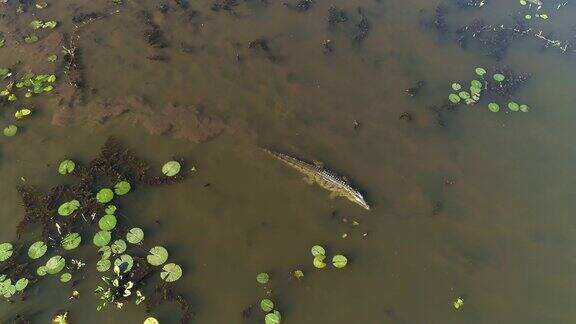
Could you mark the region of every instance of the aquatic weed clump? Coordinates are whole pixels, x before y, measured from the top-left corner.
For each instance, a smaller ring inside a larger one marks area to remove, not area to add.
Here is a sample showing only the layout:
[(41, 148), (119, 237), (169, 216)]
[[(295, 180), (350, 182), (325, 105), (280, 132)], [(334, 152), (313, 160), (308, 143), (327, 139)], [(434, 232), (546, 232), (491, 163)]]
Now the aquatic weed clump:
[[(93, 291), (100, 299), (97, 310), (110, 306), (120, 309), (128, 303), (145, 304), (150, 311), (157, 300), (175, 302), (183, 311), (181, 322), (186, 323), (193, 317), (192, 306), (183, 295), (174, 290), (172, 283), (180, 279), (183, 273), (181, 266), (170, 261), (168, 250), (160, 245), (144, 250), (144, 231), (137, 227), (129, 227), (125, 220), (127, 215), (117, 218), (118, 208), (113, 204), (113, 200), (130, 193), (134, 187), (145, 185), (155, 186), (182, 182), (186, 177), (186, 172), (182, 172), (182, 161), (176, 160), (168, 161), (162, 168), (163, 175), (152, 175), (148, 164), (126, 149), (115, 138), (110, 138), (101, 149), (100, 155), (86, 165), (66, 159), (60, 163), (57, 172), (64, 176), (77, 178), (76, 184), (58, 185), (45, 194), (32, 186), (22, 186), (17, 189), (21, 195), (25, 212), (24, 218), (17, 227), (19, 241), (31, 225), (39, 225), (42, 231), (40, 239), (29, 246), (27, 256), (22, 252), (23, 244), (15, 243), (16, 248), (10, 243), (0, 243), (0, 294), (10, 301), (13, 295), (24, 294), (27, 285), (37, 282), (40, 277), (58, 275), (63, 285), (71, 281), (73, 288), (78, 281), (72, 278), (83, 278), (78, 272), (87, 264), (82, 260), (66, 257), (67, 253), (91, 241), (98, 250), (100, 260), (95, 263), (96, 270), (103, 273), (101, 284)], [(162, 281), (154, 291), (147, 288), (155, 273)], [(37, 267), (33, 264), (48, 254), (53, 254), (44, 264)], [(89, 241), (85, 236), (97, 226), (96, 232)], [(80, 293), (74, 289), (71, 299), (79, 299)]]

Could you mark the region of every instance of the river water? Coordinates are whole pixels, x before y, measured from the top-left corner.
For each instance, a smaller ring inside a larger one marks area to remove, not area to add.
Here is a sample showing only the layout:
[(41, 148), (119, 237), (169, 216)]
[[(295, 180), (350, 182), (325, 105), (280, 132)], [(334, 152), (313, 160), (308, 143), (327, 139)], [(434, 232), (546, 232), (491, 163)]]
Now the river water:
[[(300, 12), (278, 1), (256, 1), (220, 2), (216, 2), (140, 1), (50, 1), (45, 9), (28, 8), (16, 15), (16, 0), (0, 6), (5, 47), (0, 48), (0, 66), (20, 71), (54, 71), (59, 80), (53, 93), (35, 97), (26, 103), (35, 110), (30, 118), (20, 122), (17, 136), (0, 138), (0, 242), (17, 242), (15, 228), (25, 213), (16, 187), (27, 183), (45, 190), (64, 181), (56, 169), (63, 158), (86, 162), (97, 156), (106, 139), (113, 135), (159, 172), (163, 163), (177, 156), (196, 169), (185, 182), (160, 188), (141, 186), (119, 201), (119, 221), (144, 228), (149, 244), (165, 246), (185, 273), (176, 285), (194, 307), (193, 323), (265, 323), (258, 303), (267, 293), (254, 279), (263, 270), (272, 276), (268, 287), (285, 323), (573, 323), (576, 318), (576, 237), (574, 168), (576, 149), (573, 143), (576, 55), (554, 48), (543, 49), (534, 34), (541, 29), (562, 40), (575, 40), (575, 4), (546, 1), (547, 20), (532, 18), (530, 35), (513, 41), (499, 61), (487, 54), (486, 47), (473, 44), (464, 50), (454, 42), (454, 30), (478, 17), (496, 25), (508, 23), (527, 9), (516, 2), (486, 1), (484, 6), (458, 9), (456, 1), (313, 1), (309, 10)], [(75, 289), (53, 276), (29, 286), (27, 300), (0, 304), (0, 322), (7, 323), (20, 313), (35, 323), (47, 323), (56, 310), (68, 310), (71, 323), (140, 323), (150, 315), (165, 323), (178, 323), (179, 309), (170, 303), (146, 314), (144, 307), (129, 306), (96, 312), (97, 299), (92, 292), (102, 275), (93, 268), (98, 257), (87, 236), (75, 255), (88, 263)], [(452, 82), (471, 80), (476, 66), (503, 67), (531, 76), (513, 95), (531, 108), (530, 113), (510, 112), (504, 105), (496, 114), (486, 108), (488, 101), (447, 110), (430, 109), (445, 102)], [(309, 161), (322, 160), (328, 168), (347, 176), (365, 194), (372, 208), (368, 211), (342, 198), (330, 199), (327, 191), (302, 181), (302, 175), (264, 153), (260, 148), (275, 149)], [(65, 78), (61, 41), (76, 34), (83, 88), (74, 90)], [(342, 253), (350, 260), (344, 269), (314, 269), (309, 249), (319, 243), (331, 254)], [(27, 45), (19, 37), (30, 33), (29, 22), (35, 19), (59, 21), (56, 29), (39, 31), (40, 41)], [(448, 32), (441, 33), (428, 24), (439, 4), (445, 6)], [(332, 6), (344, 10), (348, 20), (330, 27), (327, 14)], [(2, 107), (2, 128), (11, 122), (20, 102)], [(71, 17), (94, 12), (100, 17), (77, 28)], [(422, 79), (424, 86), (413, 98), (404, 91)], [(29, 244), (40, 237), (36, 228), (20, 239)], [(358, 25), (366, 16), (369, 33), (362, 39)], [(299, 281), (290, 276), (294, 269), (302, 269), (306, 275)], [(46, 52), (59, 54), (57, 63), (46, 63)], [(458, 296), (465, 301), (461, 310), (452, 305)], [(145, 38), (153, 28), (159, 31), (159, 38)], [(79, 300), (68, 300), (74, 289), (81, 293)], [(251, 315), (244, 319), (242, 311), (254, 304)], [(321, 44), (329, 39), (331, 51)]]

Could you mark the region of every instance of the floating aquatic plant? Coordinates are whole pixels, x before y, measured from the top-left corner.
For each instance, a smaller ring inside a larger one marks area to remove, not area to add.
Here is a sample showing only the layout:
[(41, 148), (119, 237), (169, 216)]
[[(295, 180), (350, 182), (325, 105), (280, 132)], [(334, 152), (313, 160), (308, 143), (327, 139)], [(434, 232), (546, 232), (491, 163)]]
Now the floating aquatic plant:
[(75, 212), (80, 206), (80, 202), (77, 200), (71, 200), (71, 201), (61, 204), (58, 209), (58, 214), (62, 216), (68, 216)]
[(173, 282), (179, 279), (182, 275), (182, 271), (181, 267), (177, 264), (173, 263), (168, 263), (162, 267), (162, 271), (160, 275), (160, 276), (164, 281), (169, 282)]
[(114, 188), (114, 191), (116, 195), (124, 195), (128, 193), (130, 191), (131, 187), (130, 183), (126, 181), (121, 181), (116, 184)]
[(280, 313), (276, 310), (273, 311), (275, 312), (269, 313), (265, 316), (265, 323), (268, 324), (277, 324), (281, 323), (281, 317)]
[(113, 191), (111, 189), (107, 188), (103, 188), (97, 193), (96, 198), (98, 202), (103, 203), (107, 203), (111, 201), (113, 199), (114, 195)]
[(61, 256), (57, 255), (49, 259), (45, 265), (47, 274), (56, 274), (60, 272), (64, 268), (65, 264), (65, 259)]
[(492, 102), (493, 103), (489, 103), (488, 106), (489, 110), (493, 112), (498, 112), (500, 110), (500, 106), (496, 103)]
[(464, 301), (462, 297), (458, 297), (453, 303), (454, 308), (458, 310), (459, 309), (461, 309), (464, 305)]
[(304, 277), (304, 272), (301, 270), (295, 270), (293, 273), (294, 277), (300, 280), (300, 279)]
[(269, 299), (262, 299), (260, 303), (261, 309), (266, 312), (271, 312), (274, 308), (274, 303)]
[(452, 93), (450, 95), (449, 93), (448, 99), (453, 103), (458, 104), (461, 100), (460, 96), (456, 94)]
[(28, 250), (28, 254), (29, 258), (34, 259), (38, 259), (42, 257), (46, 253), (48, 248), (45, 242), (41, 241), (37, 241), (30, 246)]
[(314, 257), (321, 256), (325, 256), (326, 253), (325, 250), (322, 246), (316, 245), (311, 248), (311, 252)]
[(164, 247), (160, 246), (156, 246), (151, 249), (150, 248), (149, 254), (147, 258), (148, 263), (154, 266), (159, 266), (163, 264), (167, 261), (168, 257), (168, 252)]
[(72, 275), (69, 273), (63, 273), (60, 278), (60, 281), (64, 283), (65, 283), (69, 282), (72, 278)]
[(30, 109), (26, 108), (22, 108), (22, 109), (17, 110), (14, 115), (16, 119), (23, 119), (30, 115), (32, 111)]
[(461, 89), (461, 85), (458, 83), (452, 83), (452, 89), (455, 91), (459, 91)]
[(13, 252), (13, 247), (11, 243), (3, 243), (1, 244), (0, 245), (0, 262), (6, 261), (8, 259), (12, 256)]
[(75, 168), (75, 162), (71, 160), (68, 159), (63, 161), (59, 164), (58, 171), (61, 175), (65, 175), (69, 174), (73, 172)]
[(99, 260), (96, 265), (97, 271), (101, 272), (105, 272), (109, 270), (111, 266), (111, 261), (107, 259), (101, 259), (103, 260)]
[(18, 127), (15, 125), (9, 125), (3, 129), (3, 135), (7, 137), (12, 137), (16, 135), (18, 131)]
[(81, 241), (81, 237), (79, 233), (74, 233), (69, 234), (65, 236), (61, 243), (62, 247), (66, 250), (72, 250), (76, 248), (80, 245)]
[(270, 278), (268, 273), (262, 272), (263, 273), (259, 273), (256, 277), (257, 282), (261, 284), (265, 284), (268, 283), (269, 279)]
[(118, 208), (114, 205), (108, 205), (105, 210), (106, 215), (107, 214), (114, 215), (117, 209)]
[(324, 261), (326, 257), (327, 256), (321, 255), (317, 255), (319, 256), (314, 257), (313, 262), (314, 267), (321, 269), (326, 267), (326, 263)]
[(116, 227), (117, 221), (116, 217), (115, 216), (110, 214), (107, 214), (100, 218), (100, 219), (98, 223), (99, 227), (102, 231), (110, 231)]
[(127, 245), (124, 240), (120, 239), (115, 241), (114, 242), (110, 248), (112, 253), (117, 254), (121, 254), (125, 252), (127, 248)]
[(129, 230), (130, 231), (126, 234), (126, 238), (129, 243), (133, 244), (137, 244), (141, 242), (144, 238), (144, 233), (142, 229), (138, 228), (133, 228)]
[(121, 269), (121, 273), (125, 273), (130, 271), (132, 269), (133, 265), (134, 262), (132, 257), (128, 254), (124, 254), (115, 260), (114, 265), (115, 267), (119, 267)]
[(40, 276), (45, 276), (47, 273), (47, 269), (45, 265), (41, 265), (43, 266), (38, 267), (36, 273)]
[(335, 255), (332, 260), (332, 263), (334, 267), (339, 268), (344, 268), (347, 264), (348, 261), (346, 257), (342, 255)]
[(503, 74), (497, 73), (493, 75), (493, 79), (496, 81), (501, 82), (505, 80), (505, 76)]
[(164, 164), (162, 168), (162, 173), (167, 176), (170, 177), (177, 175), (180, 172), (181, 168), (181, 164), (177, 161), (169, 161)]
[(156, 318), (152, 317), (149, 317), (144, 320), (143, 324), (159, 324), (159, 322)]
[(99, 246), (97, 247), (102, 247), (106, 245), (110, 242), (111, 238), (111, 233), (108, 231), (103, 230), (98, 232), (94, 235), (93, 241), (94, 245)]
[(508, 103), (508, 107), (511, 111), (515, 112), (519, 111), (520, 107), (518, 103), (514, 102), (510, 102)]
[(480, 76), (482, 76), (486, 74), (487, 73), (485, 69), (481, 67), (477, 67), (475, 70), (475, 73)]

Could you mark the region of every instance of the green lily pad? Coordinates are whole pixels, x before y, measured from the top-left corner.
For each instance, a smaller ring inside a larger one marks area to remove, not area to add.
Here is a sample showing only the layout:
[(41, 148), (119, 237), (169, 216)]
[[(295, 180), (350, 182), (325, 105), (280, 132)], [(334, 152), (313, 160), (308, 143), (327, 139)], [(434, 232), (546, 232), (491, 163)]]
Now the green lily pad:
[(269, 274), (264, 272), (263, 273), (259, 273), (256, 277), (257, 282), (261, 284), (265, 284), (268, 283), (269, 279)]
[(72, 250), (76, 248), (80, 245), (81, 241), (81, 237), (79, 233), (72, 232), (65, 236), (61, 243), (62, 247), (66, 250)]
[(473, 96), (476, 95), (476, 96), (480, 95), (482, 89), (478, 87), (474, 86), (471, 86), (470, 89), (470, 91)]
[(342, 255), (335, 255), (332, 260), (333, 266), (337, 268), (344, 268), (347, 264), (348, 261), (346, 257)]
[(461, 89), (461, 85), (458, 83), (452, 83), (452, 85), (451, 86), (454, 91), (459, 91)]
[(125, 241), (121, 239), (117, 240), (111, 245), (111, 251), (115, 254), (120, 254), (126, 251), (127, 247), (127, 245)]
[(313, 263), (314, 267), (321, 269), (326, 267), (326, 263), (324, 262), (325, 256), (323, 255), (319, 255), (315, 257), (314, 256)]
[(325, 250), (322, 246), (316, 245), (311, 248), (311, 252), (314, 257), (321, 256), (325, 256), (326, 253)]
[(52, 54), (48, 56), (47, 59), (48, 62), (55, 62), (58, 58), (59, 57), (55, 54)]
[(475, 73), (480, 76), (482, 76), (486, 74), (487, 73), (485, 69), (480, 67), (478, 67), (475, 69)]
[(56, 274), (58, 273), (64, 268), (65, 264), (65, 259), (62, 257), (57, 255), (49, 259), (46, 264), (46, 272), (49, 274)]
[(511, 111), (515, 112), (519, 111), (520, 107), (516, 102), (510, 102), (508, 103), (508, 107)]
[(527, 1), (525, 0), (519, 0), (519, 3), (523, 6), (527, 5)]
[(60, 278), (60, 281), (64, 283), (65, 283), (69, 282), (72, 278), (72, 275), (69, 273), (63, 273)]
[(530, 109), (528, 105), (524, 104), (523, 104), (519, 106), (519, 110), (522, 112), (528, 112)]
[(458, 92), (460, 93), (458, 94), (460, 98), (464, 99), (468, 99), (470, 98), (470, 94), (469, 93), (465, 91), (460, 91), (462, 92)]
[(144, 233), (142, 229), (138, 228), (133, 228), (129, 230), (130, 231), (126, 234), (126, 238), (129, 243), (133, 244), (137, 244), (141, 242), (144, 238)]
[(488, 104), (488, 106), (489, 110), (493, 112), (498, 112), (500, 110), (500, 106), (496, 103), (492, 103), (494, 102)]
[(281, 323), (281, 317), (279, 312), (275, 310), (274, 312), (270, 313), (268, 313), (265, 317), (265, 324), (277, 324)]
[(106, 245), (110, 242), (111, 238), (111, 233), (108, 231), (98, 231), (94, 236), (93, 241), (94, 245), (99, 246), (97, 247), (102, 247)]
[(130, 255), (126, 254), (124, 254), (115, 260), (114, 265), (115, 267), (119, 267), (121, 269), (121, 273), (126, 273), (130, 271), (132, 269), (133, 265), (133, 259)]
[(3, 135), (7, 137), (12, 137), (16, 135), (18, 131), (18, 127), (15, 125), (9, 125), (3, 129)]
[(31, 22), (30, 21), (29, 27), (30, 25), (30, 28), (34, 29), (34, 30), (42, 28), (44, 22), (40, 20), (35, 20)]
[(32, 112), (32, 110), (27, 108), (23, 108), (18, 110), (17, 110), (14, 115), (16, 119), (23, 119), (30, 115)]
[(31, 44), (37, 42), (39, 40), (38, 36), (34, 35), (29, 35), (31, 36), (26, 36), (24, 39), (25, 42), (29, 44)]
[(37, 259), (42, 257), (47, 251), (47, 245), (42, 241), (37, 241), (30, 246), (28, 250), (28, 254), (29, 258), (33, 259)]
[(71, 200), (71, 201), (61, 204), (58, 209), (58, 214), (62, 216), (68, 216), (70, 215), (77, 210), (80, 206), (80, 204), (78, 200)]
[(156, 246), (149, 250), (150, 255), (147, 255), (147, 259), (148, 263), (154, 266), (159, 266), (163, 264), (167, 261), (168, 257), (168, 252), (164, 247), (160, 246)]
[(75, 168), (75, 162), (71, 160), (65, 160), (61, 162), (59, 166), (58, 171), (61, 175), (65, 175), (69, 174), (73, 172)]
[(149, 317), (145, 319), (143, 324), (160, 324), (158, 320), (156, 318), (152, 317)]
[(113, 199), (114, 195), (113, 191), (111, 189), (107, 188), (103, 188), (97, 193), (96, 197), (98, 202), (103, 203), (107, 203), (111, 201)]
[(293, 273), (294, 277), (298, 279), (300, 279), (304, 277), (304, 272), (301, 270), (295, 270)]
[(22, 291), (28, 286), (29, 282), (29, 280), (25, 278), (19, 278), (21, 279), (17, 280), (15, 284), (14, 284), (16, 291)]
[(498, 73), (493, 75), (493, 79), (496, 81), (501, 82), (505, 80), (505, 76), (502, 74)]
[(462, 297), (458, 297), (453, 303), (454, 308), (458, 310), (459, 309), (463, 307), (464, 305), (464, 299), (463, 301)]
[(173, 282), (178, 280), (182, 275), (182, 271), (181, 267), (177, 264), (173, 263), (168, 263), (163, 266), (162, 270), (163, 270), (160, 275), (161, 279), (162, 279), (167, 282)]
[(38, 267), (36, 272), (38, 276), (45, 276), (47, 273), (47, 269), (45, 265)]
[(167, 176), (170, 177), (177, 175), (180, 172), (181, 168), (181, 164), (177, 161), (170, 161), (166, 163), (165, 163), (162, 168), (162, 173)]
[(131, 187), (130, 183), (126, 181), (121, 181), (116, 184), (114, 188), (114, 191), (116, 195), (124, 195), (128, 193), (130, 191)]
[(105, 210), (105, 213), (110, 215), (114, 215), (116, 210), (117, 210), (117, 207), (114, 205), (108, 205)]
[(110, 231), (116, 227), (117, 221), (116, 217), (113, 215), (107, 214), (100, 218), (100, 219), (98, 223), (101, 230), (106, 231)]
[(42, 28), (47, 28), (52, 29), (56, 27), (57, 26), (57, 22), (55, 21), (49, 21), (45, 22), (42, 26)]
[(480, 81), (476, 80), (472, 80), (471, 82), (471, 86), (473, 86), (473, 87), (481, 89), (483, 86), (483, 85)]
[(13, 255), (13, 247), (11, 243), (4, 243), (0, 244), (0, 262), (6, 261), (8, 259)]
[(269, 299), (262, 299), (260, 303), (261, 309), (266, 312), (271, 312), (274, 308), (274, 303)]
[(461, 101), (461, 98), (456, 94), (453, 93), (449, 94), (448, 98), (452, 103), (457, 104)]
[(96, 265), (97, 271), (101, 272), (105, 272), (109, 270), (111, 266), (111, 261), (108, 259), (101, 259), (103, 260), (99, 260)]
[(101, 258), (102, 260), (110, 258), (110, 257), (112, 254), (112, 250), (110, 246), (105, 245), (105, 246), (100, 247), (98, 251), (100, 253), (102, 253)]
[(531, 20), (532, 18), (532, 16), (528, 14), (526, 15), (525, 16), (526, 21), (527, 20)]

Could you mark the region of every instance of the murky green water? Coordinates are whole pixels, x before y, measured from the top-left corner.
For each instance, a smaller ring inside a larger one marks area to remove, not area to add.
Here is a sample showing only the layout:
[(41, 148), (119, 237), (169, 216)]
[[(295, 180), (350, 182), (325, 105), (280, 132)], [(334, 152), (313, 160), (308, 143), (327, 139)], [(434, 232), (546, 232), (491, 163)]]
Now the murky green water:
[[(574, 167), (576, 152), (573, 143), (575, 56), (549, 49), (543, 52), (533, 37), (515, 41), (499, 63), (476, 48), (463, 51), (452, 40), (420, 26), (420, 19), (431, 14), (439, 2), (365, 0), (316, 2), (308, 12), (291, 11), (279, 2), (239, 1), (233, 12), (211, 10), (212, 2), (191, 3), (186, 10), (169, 0), (167, 13), (160, 13), (158, 1), (126, 1), (121, 7), (104, 1), (50, 1), (48, 8), (14, 15), (13, 6), (1, 4), (3, 28), (11, 16), (24, 35), (32, 19), (55, 19), (62, 25), (41, 35), (72, 32), (71, 17), (80, 13), (114, 13), (81, 28), (79, 44), (86, 87), (71, 101), (59, 64), (53, 66), (61, 80), (54, 93), (33, 98), (34, 115), (22, 124), (17, 137), (0, 139), (0, 242), (16, 241), (15, 229), (24, 212), (16, 187), (24, 182), (45, 189), (63, 181), (55, 169), (64, 156), (86, 162), (95, 157), (108, 137), (114, 135), (157, 169), (177, 155), (198, 169), (185, 183), (158, 188), (139, 187), (117, 203), (122, 213), (119, 221), (145, 228), (147, 242), (166, 246), (185, 272), (177, 286), (194, 305), (194, 323), (264, 323), (258, 304), (265, 294), (254, 278), (262, 270), (271, 273), (272, 297), (283, 314), (283, 323), (574, 323), (576, 258)], [(143, 307), (130, 306), (120, 311), (111, 308), (97, 313), (93, 291), (101, 275), (93, 268), (98, 256), (86, 237), (87, 245), (70, 255), (82, 257), (88, 264), (76, 289), (82, 294), (78, 301), (67, 300), (73, 289), (52, 277), (30, 287), (27, 301), (0, 304), (0, 322), (4, 323), (23, 313), (35, 323), (47, 323), (56, 310), (68, 309), (73, 323), (140, 323), (147, 316)], [(471, 79), (475, 66), (504, 66), (532, 77), (515, 95), (532, 107), (530, 113), (490, 112), (484, 103), (442, 112), (443, 127), (429, 106), (443, 103), (453, 81)], [(261, 152), (260, 147), (277, 149), (307, 160), (320, 160), (353, 180), (366, 194), (372, 208), (369, 212), (343, 199), (331, 200), (323, 189), (305, 184), (301, 175)], [(457, 11), (452, 5), (447, 17), (451, 29), (478, 17), (498, 24), (523, 8), (515, 2), (489, 2), (484, 7)], [(0, 66), (48, 66), (38, 54), (46, 46), (42, 37), (38, 44), (0, 47)], [(534, 22), (534, 29), (556, 30), (555, 37), (574, 38), (575, 4), (549, 11), (550, 20)], [(309, 248), (316, 243), (349, 256), (350, 264), (342, 270), (313, 268)], [(142, 12), (147, 12), (161, 31), (166, 48), (151, 48), (143, 37)], [(360, 19), (359, 6), (370, 22), (370, 32), (360, 44), (350, 37)], [(346, 11), (351, 21), (328, 29), (327, 12), (332, 5)], [(180, 312), (172, 304), (152, 312), (163, 323), (177, 323)], [(427, 83), (414, 99), (403, 91), (420, 79)], [(14, 106), (2, 107), (2, 128), (13, 121)], [(248, 48), (249, 41), (265, 38), (271, 52)], [(291, 278), (290, 271), (300, 268), (306, 273), (301, 283)], [(329, 38), (335, 51), (324, 54), (321, 42)], [(451, 303), (462, 295), (466, 306), (456, 311)], [(243, 309), (255, 304), (250, 318), (242, 318)], [(188, 109), (175, 113), (166, 108), (171, 104)], [(406, 111), (414, 118), (409, 122), (398, 118)], [(32, 241), (41, 233), (33, 232), (27, 240)]]

